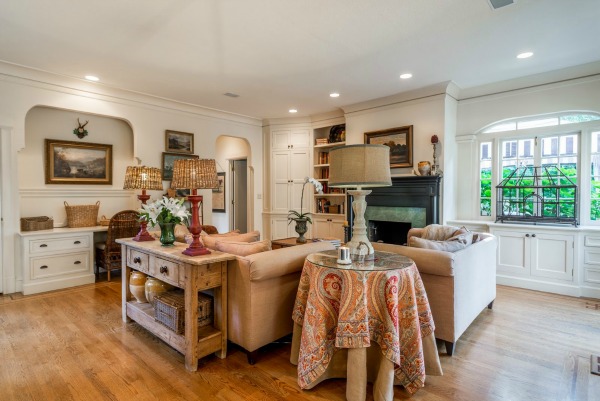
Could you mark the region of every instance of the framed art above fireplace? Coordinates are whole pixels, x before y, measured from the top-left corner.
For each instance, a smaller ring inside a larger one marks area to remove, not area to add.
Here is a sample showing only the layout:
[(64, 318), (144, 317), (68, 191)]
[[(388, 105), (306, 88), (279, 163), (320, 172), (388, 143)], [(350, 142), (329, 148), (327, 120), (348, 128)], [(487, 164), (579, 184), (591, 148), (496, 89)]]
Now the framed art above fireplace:
[(364, 135), (364, 144), (382, 144), (390, 147), (390, 168), (398, 168), (413, 167), (413, 125), (394, 128), (378, 131), (366, 132)]

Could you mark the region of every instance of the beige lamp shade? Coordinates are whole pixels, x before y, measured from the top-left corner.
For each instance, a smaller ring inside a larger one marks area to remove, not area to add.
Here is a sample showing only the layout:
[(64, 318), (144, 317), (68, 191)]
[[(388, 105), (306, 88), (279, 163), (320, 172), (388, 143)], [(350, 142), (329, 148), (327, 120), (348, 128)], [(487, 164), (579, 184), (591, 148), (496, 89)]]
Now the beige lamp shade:
[(329, 187), (353, 188), (362, 187), (361, 188), (391, 186), (389, 147), (384, 145), (363, 144), (365, 145), (352, 145), (335, 147), (330, 150), (329, 155), (330, 166), (329, 171)]
[(126, 171), (123, 189), (163, 190), (161, 171), (157, 168), (144, 166), (128, 166)]
[(218, 188), (218, 180), (216, 168), (216, 163), (214, 159), (182, 159), (174, 161), (173, 169), (172, 188), (179, 189), (201, 189)]

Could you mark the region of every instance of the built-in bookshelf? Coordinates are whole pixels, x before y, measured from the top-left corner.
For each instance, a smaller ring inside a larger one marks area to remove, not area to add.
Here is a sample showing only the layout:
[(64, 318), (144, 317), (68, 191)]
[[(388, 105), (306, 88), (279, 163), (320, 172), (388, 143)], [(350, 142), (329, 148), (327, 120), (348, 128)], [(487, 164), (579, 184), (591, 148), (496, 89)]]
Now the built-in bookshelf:
[(346, 214), (346, 194), (343, 188), (329, 188), (329, 152), (332, 148), (345, 145), (345, 125), (340, 125), (318, 128), (314, 130), (314, 147), (313, 152), (314, 158), (313, 162), (314, 178), (320, 182), (323, 186), (323, 194), (314, 193), (314, 213), (319, 214), (342, 215)]

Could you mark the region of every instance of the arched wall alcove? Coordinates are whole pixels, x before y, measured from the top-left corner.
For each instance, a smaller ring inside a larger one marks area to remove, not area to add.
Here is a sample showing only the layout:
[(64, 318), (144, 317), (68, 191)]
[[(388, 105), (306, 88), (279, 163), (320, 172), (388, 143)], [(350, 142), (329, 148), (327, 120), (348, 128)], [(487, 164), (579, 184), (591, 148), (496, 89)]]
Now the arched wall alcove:
[[(48, 216), (53, 218), (55, 227), (60, 227), (66, 225), (65, 200), (70, 204), (92, 204), (100, 201), (99, 217), (104, 214), (108, 217), (121, 210), (138, 207), (134, 194), (130, 191), (122, 191), (126, 166), (137, 163), (134, 157), (134, 144), (133, 131), (129, 122), (118, 118), (44, 106), (35, 106), (28, 111), (25, 119), (24, 146), (17, 154), (20, 217)], [(113, 148), (111, 154), (112, 160), (111, 167), (112, 183), (100, 185), (96, 184), (46, 184), (46, 152), (45, 139), (50, 139), (80, 143), (109, 145)], [(78, 119), (83, 123), (88, 122), (85, 128), (89, 134), (80, 140), (72, 131), (78, 127)]]
[(248, 212), (248, 232), (254, 228), (252, 211), (254, 208), (253, 204), (254, 192), (254, 173), (251, 146), (247, 139), (228, 135), (221, 135), (216, 138), (215, 148), (217, 167), (217, 172), (225, 172), (225, 184), (226, 190), (225, 195), (225, 213), (212, 212), (212, 223), (222, 232), (230, 230), (231, 202), (231, 174), (229, 170), (229, 161), (234, 160), (247, 159), (248, 171), (248, 175), (247, 179), (248, 185), (247, 208)]

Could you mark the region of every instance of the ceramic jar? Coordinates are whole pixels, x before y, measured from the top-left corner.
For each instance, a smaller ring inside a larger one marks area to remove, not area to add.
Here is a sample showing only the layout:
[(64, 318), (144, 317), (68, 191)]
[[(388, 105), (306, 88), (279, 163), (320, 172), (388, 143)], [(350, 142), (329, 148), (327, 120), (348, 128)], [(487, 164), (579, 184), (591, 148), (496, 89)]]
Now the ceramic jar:
[(418, 164), (418, 170), (421, 176), (427, 176), (431, 174), (431, 163), (428, 161), (420, 161)]
[(148, 277), (145, 283), (145, 295), (149, 303), (154, 307), (154, 298), (155, 296), (174, 289), (174, 287), (168, 284), (153, 277)]
[(140, 272), (136, 270), (132, 270), (130, 276), (129, 282), (129, 286), (131, 294), (135, 297), (138, 303), (147, 303), (148, 301), (145, 294), (145, 285), (147, 278), (145, 274)]

